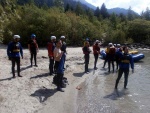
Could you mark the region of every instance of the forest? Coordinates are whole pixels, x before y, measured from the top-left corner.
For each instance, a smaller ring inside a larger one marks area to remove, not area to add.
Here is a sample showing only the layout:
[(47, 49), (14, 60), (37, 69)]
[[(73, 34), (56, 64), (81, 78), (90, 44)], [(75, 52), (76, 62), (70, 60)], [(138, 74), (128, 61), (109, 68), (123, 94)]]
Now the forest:
[(124, 44), (125, 43), (141, 43), (145, 44), (150, 45), (150, 11), (148, 7), (139, 15), (133, 13), (132, 8), (133, 7), (129, 7), (127, 16), (122, 13), (118, 15), (114, 13), (109, 14), (104, 3), (101, 7), (97, 7), (96, 10), (91, 9), (84, 5), (79, 2), (76, 2), (72, 0), (0, 0), (0, 42), (6, 44), (7, 44), (11, 41), (14, 34), (17, 34), (21, 36), (21, 42), (23, 46), (27, 46), (28, 40), (32, 33), (36, 34), (38, 42), (40, 46), (46, 46), (48, 40), (50, 40), (50, 36), (55, 35), (58, 39), (62, 35), (66, 36), (67, 45), (72, 46), (83, 46), (83, 43), (86, 38), (89, 38), (92, 42), (96, 40), (104, 41), (104, 43), (108, 43), (108, 42)]

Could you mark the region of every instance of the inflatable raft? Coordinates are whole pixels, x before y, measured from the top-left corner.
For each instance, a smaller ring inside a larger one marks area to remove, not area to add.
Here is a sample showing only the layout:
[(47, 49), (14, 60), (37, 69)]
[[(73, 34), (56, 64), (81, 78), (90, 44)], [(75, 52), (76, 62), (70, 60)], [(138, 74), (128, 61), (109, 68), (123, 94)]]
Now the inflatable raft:
[[(140, 53), (136, 54), (131, 54), (134, 60), (134, 62), (136, 62), (144, 58), (146, 56), (144, 54)], [(100, 58), (104, 60), (106, 57), (106, 55), (105, 50), (101, 50), (103, 51), (100, 51), (100, 56), (101, 54)]]
[(129, 51), (129, 54), (138, 54), (138, 51), (136, 50), (132, 50), (134, 51)]

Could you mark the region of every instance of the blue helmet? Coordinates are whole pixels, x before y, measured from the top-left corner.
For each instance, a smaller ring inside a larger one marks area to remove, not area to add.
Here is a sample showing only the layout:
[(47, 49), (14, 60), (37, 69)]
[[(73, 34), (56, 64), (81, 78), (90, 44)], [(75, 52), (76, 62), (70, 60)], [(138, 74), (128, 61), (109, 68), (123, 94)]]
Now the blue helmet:
[(33, 34), (32, 33), (31, 38), (35, 38), (36, 36), (37, 35)]
[(89, 41), (89, 38), (86, 38), (86, 41)]

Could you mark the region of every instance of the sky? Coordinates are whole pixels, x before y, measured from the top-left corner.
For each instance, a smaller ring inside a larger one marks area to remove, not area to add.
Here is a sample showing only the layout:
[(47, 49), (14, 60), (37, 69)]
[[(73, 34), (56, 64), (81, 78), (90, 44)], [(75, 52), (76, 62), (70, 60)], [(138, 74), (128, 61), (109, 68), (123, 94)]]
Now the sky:
[(139, 14), (141, 14), (141, 12), (146, 10), (147, 6), (150, 10), (150, 0), (85, 0), (88, 2), (97, 7), (97, 6), (101, 7), (101, 6), (104, 2), (107, 9), (119, 7), (122, 8), (129, 9), (130, 5), (131, 7), (131, 9)]

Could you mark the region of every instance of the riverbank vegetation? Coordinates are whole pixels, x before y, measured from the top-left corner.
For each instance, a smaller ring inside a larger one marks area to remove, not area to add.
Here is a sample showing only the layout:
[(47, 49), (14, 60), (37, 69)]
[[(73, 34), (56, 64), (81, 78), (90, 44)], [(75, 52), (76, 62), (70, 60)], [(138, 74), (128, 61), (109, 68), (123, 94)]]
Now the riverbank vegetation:
[(139, 43), (150, 44), (150, 12), (149, 8), (146, 8), (146, 11), (141, 13), (140, 15), (135, 14), (131, 9), (131, 6), (128, 10), (128, 14), (126, 15), (122, 14), (122, 13), (118, 15), (114, 13), (109, 14), (104, 3), (100, 8), (98, 7), (95, 11), (87, 7), (83, 6), (80, 2), (76, 2), (76, 4), (72, 5), (66, 2), (68, 0), (9, 0), (0, 0), (0, 39), (5, 45), (9, 42), (14, 34), (19, 34), (21, 37), (21, 41), (24, 46), (26, 46), (31, 34), (35, 33), (40, 46), (46, 46), (47, 41), (49, 40), (51, 35), (56, 35), (54, 36), (60, 37), (61, 35), (65, 35), (67, 40), (66, 40), (68, 45), (77, 46), (82, 46), (84, 41), (88, 36), (92, 42), (97, 39), (105, 41), (105, 43), (111, 42), (116, 43)]

